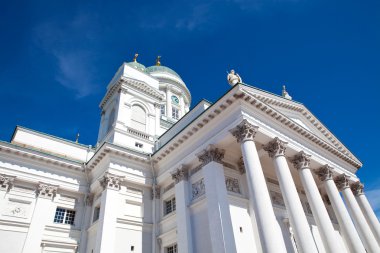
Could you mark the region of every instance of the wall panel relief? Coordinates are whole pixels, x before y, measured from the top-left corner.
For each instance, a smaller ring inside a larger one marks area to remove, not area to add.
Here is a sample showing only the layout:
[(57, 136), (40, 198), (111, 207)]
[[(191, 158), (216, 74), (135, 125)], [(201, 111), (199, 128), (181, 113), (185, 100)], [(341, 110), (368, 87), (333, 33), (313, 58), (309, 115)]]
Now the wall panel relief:
[(228, 191), (238, 193), (240, 194), (241, 192), (238, 179), (229, 177), (227, 177), (225, 178), (225, 182), (227, 190)]
[(9, 199), (7, 204), (4, 208), (1, 215), (14, 217), (21, 218), (25, 218), (25, 219), (29, 217), (30, 206), (31, 202), (29, 202), (21, 200), (13, 199)]
[(202, 177), (202, 179), (192, 184), (192, 198), (193, 200), (205, 194), (205, 189), (204, 180)]

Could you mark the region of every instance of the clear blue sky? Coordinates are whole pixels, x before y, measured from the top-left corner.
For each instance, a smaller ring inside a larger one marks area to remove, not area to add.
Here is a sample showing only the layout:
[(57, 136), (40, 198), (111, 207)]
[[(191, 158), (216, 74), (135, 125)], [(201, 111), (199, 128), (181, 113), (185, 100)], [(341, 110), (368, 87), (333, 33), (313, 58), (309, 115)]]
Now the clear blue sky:
[(373, 203), (380, 212), (380, 168), (378, 160), (380, 145), (380, 1), (284, 0), (253, 0), (177, 1), (10, 1), (3, 2), (0, 12), (0, 32), (1, 36), (0, 59), (0, 100), (1, 110), (0, 139), (8, 141), (16, 124), (61, 137), (74, 140), (77, 132), (81, 133), (80, 142), (93, 145), (96, 141), (100, 114), (98, 106), (105, 92), (107, 84), (123, 61), (130, 61), (136, 51), (140, 54), (139, 61), (147, 66), (153, 65), (156, 55), (162, 55), (162, 64), (173, 68), (180, 74), (192, 93), (193, 105), (203, 97), (213, 102), (230, 88), (226, 82), (226, 70), (233, 68), (242, 76), (244, 82), (280, 95), (282, 85), (286, 84), (294, 99), (305, 104), (365, 165), (358, 173), (365, 185)]

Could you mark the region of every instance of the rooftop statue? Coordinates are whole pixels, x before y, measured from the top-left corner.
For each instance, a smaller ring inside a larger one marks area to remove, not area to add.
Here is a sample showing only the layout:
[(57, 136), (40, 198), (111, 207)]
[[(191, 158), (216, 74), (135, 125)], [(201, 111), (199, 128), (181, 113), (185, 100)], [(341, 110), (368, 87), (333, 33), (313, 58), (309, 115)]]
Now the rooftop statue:
[(140, 55), (137, 53), (135, 53), (135, 55), (133, 59), (133, 62), (137, 62), (137, 57)]
[(283, 84), (282, 97), (286, 98), (284, 99), (292, 100), (292, 98), (286, 90), (286, 86), (284, 85)]
[(238, 76), (240, 75), (234, 72), (236, 71), (232, 70), (231, 70), (229, 74), (228, 72), (227, 79), (229, 84), (233, 86), (237, 84), (238, 83), (242, 83), (242, 80), (240, 76)]

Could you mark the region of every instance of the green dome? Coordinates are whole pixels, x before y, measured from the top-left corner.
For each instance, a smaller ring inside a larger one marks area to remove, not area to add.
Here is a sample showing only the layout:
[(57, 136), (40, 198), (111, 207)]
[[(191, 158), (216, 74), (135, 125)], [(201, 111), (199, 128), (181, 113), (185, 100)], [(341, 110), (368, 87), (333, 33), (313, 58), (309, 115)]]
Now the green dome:
[(136, 69), (140, 71), (145, 72), (146, 68), (145, 66), (141, 64), (136, 61), (134, 61), (126, 63), (127, 65)]
[(147, 68), (146, 67), (146, 72), (149, 73), (158, 72), (162, 72), (171, 74), (181, 79), (181, 77), (173, 70), (167, 67), (163, 66), (151, 66)]

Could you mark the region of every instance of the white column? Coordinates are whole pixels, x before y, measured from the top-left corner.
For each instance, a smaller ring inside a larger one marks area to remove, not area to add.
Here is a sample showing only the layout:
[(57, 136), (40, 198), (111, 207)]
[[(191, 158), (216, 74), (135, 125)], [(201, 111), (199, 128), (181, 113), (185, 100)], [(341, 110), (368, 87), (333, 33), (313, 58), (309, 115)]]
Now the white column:
[(172, 94), (170, 90), (171, 86), (169, 85), (167, 85), (166, 90), (166, 117), (168, 118), (172, 118), (172, 107), (171, 98)]
[(339, 190), (341, 191), (343, 195), (348, 209), (354, 222), (356, 228), (358, 232), (367, 251), (367, 252), (376, 253), (380, 252), (380, 248), (369, 226), (366, 221), (362, 212), (350, 188), (348, 179), (349, 177), (344, 174), (336, 176), (335, 181)]
[(333, 170), (331, 166), (326, 165), (315, 171), (315, 172), (323, 183), (332, 206), (336, 217), (337, 218), (342, 236), (347, 246), (351, 253), (364, 253), (366, 252), (362, 242), (358, 234), (347, 210), (343, 201), (335, 184), (333, 180)]
[(340, 252), (344, 252), (344, 251), (337, 242), (335, 231), (326, 208), (319, 191), (310, 168), (310, 155), (305, 154), (304, 152), (300, 152), (296, 157), (296, 163), (302, 184), (304, 188), (316, 223), (326, 252), (332, 252), (330, 253)]
[(93, 195), (91, 194), (89, 194), (84, 197), (84, 204), (83, 209), (84, 207), (83, 213), (84, 211), (84, 215), (82, 218), (84, 219), (83, 222), (81, 229), (81, 235), (80, 239), (79, 252), (86, 252), (88, 235), (88, 231), (87, 231), (91, 223), (91, 216), (93, 200)]
[(237, 127), (231, 130), (231, 132), (237, 139), (237, 140), (241, 145), (242, 154), (246, 171), (246, 175), (249, 189), (249, 200), (254, 208), (257, 225), (260, 237), (260, 241), (263, 252), (268, 253), (279, 253), (286, 252), (286, 248), (279, 224), (276, 219), (268, 190), (254, 140), (258, 127), (251, 124), (246, 120), (243, 120)]
[(370, 204), (363, 191), (364, 185), (362, 184), (358, 181), (358, 182), (351, 184), (351, 188), (362, 211), (374, 235), (378, 242), (379, 244), (380, 242), (380, 224)]
[(157, 103), (153, 106), (155, 106), (155, 129), (154, 134), (157, 136), (161, 135), (160, 134), (159, 129), (160, 131), (160, 123), (161, 115), (160, 104)]
[(152, 243), (153, 253), (157, 253), (161, 252), (160, 246), (161, 246), (160, 240), (158, 237), (158, 226), (160, 219), (160, 212), (159, 214), (160, 208), (160, 202), (161, 190), (159, 186), (155, 184), (154, 183), (152, 190), (152, 202), (153, 200), (152, 207), (153, 226), (152, 237)]
[(210, 144), (207, 148), (197, 155), (199, 160), (202, 164), (202, 170), (204, 178), (205, 191), (210, 234), (213, 253), (236, 253), (236, 247), (232, 224), (227, 192), (225, 181), (224, 171), (222, 163), (222, 159), (224, 158), (224, 151), (217, 148)]
[(39, 183), (36, 191), (37, 197), (31, 221), (25, 241), (23, 248), (23, 253), (41, 253), (41, 248), (42, 238), (45, 227), (47, 223), (53, 221), (54, 217), (54, 209), (53, 200), (57, 192), (58, 186), (51, 185), (43, 183)]
[[(286, 159), (285, 157), (286, 143), (277, 138), (276, 138), (265, 146), (264, 145), (264, 150), (268, 151), (269, 156), (273, 159), (275, 170), (279, 183), (282, 194), (289, 217), (290, 223), (294, 232), (295, 238), (297, 243), (297, 247), (300, 252), (318, 252), (304, 211), (293, 179)], [(299, 165), (298, 161), (293, 160), (297, 169)]]
[(124, 178), (112, 174), (107, 172), (98, 180), (103, 188), (103, 191), (101, 195), (100, 211), (98, 224), (96, 237), (95, 248), (94, 253), (109, 253), (114, 252), (116, 229), (117, 221), (116, 221), (119, 202), (119, 195), (120, 185)]
[(181, 112), (180, 117), (182, 117), (186, 114), (185, 109), (184, 94), (182, 91), (180, 98), (179, 97), (180, 103)]
[(177, 231), (177, 238), (178, 252), (188, 253), (192, 253), (193, 251), (192, 233), (191, 228), (190, 211), (188, 207), (189, 201), (189, 191), (187, 179), (188, 179), (188, 170), (185, 166), (181, 166), (171, 174), (173, 179), (175, 182), (175, 189), (176, 209)]

